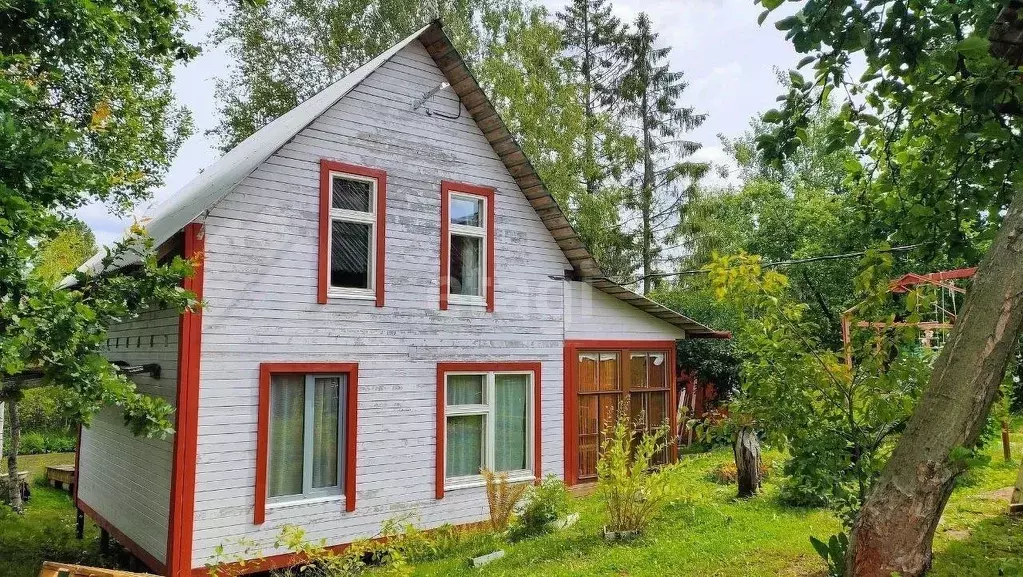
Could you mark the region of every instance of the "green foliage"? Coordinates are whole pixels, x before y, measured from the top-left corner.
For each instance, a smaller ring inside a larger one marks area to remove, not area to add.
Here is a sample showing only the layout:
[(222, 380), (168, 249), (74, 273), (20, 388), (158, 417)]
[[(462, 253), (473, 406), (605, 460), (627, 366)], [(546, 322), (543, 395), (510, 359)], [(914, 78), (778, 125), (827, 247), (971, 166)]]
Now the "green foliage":
[(82, 221), (72, 220), (52, 238), (40, 244), (34, 265), (33, 273), (51, 283), (56, 284), (97, 252), (94, 234)]
[(619, 408), (619, 417), (607, 433), (597, 465), (598, 491), (602, 499), (607, 520), (607, 530), (615, 532), (640, 532), (647, 528), (667, 500), (666, 487), (667, 478), (663, 474), (652, 472), (655, 456), (662, 453), (666, 445), (667, 428), (663, 427), (635, 438), (628, 414), (628, 408)]
[(818, 555), (827, 563), (829, 577), (843, 577), (845, 565), (845, 555), (848, 548), (848, 536), (844, 533), (839, 533), (836, 535), (832, 535), (827, 543), (820, 540), (815, 537), (811, 536), (810, 541)]
[[(103, 202), (124, 213), (158, 186), (174, 153), (191, 129), (190, 116), (174, 103), (171, 88), (174, 65), (189, 61), (199, 50), (184, 40), (188, 7), (173, 0), (155, 0), (143, 3), (114, 0), (55, 0), (51, 2), (16, 0), (0, 2), (0, 317), (0, 399), (15, 405), (32, 379), (23, 378), (26, 371), (41, 371), (39, 383), (70, 389), (77, 404), (70, 413), (85, 421), (104, 403), (120, 406), (132, 431), (139, 434), (169, 433), (171, 407), (164, 401), (140, 395), (129, 380), (117, 374), (102, 355), (107, 327), (157, 303), (182, 308), (195, 301), (177, 287), (192, 267), (179, 258), (167, 265), (157, 264), (151, 240), (139, 228), (131, 238), (108, 251), (102, 265), (139, 261), (129, 275), (78, 275), (74, 289), (59, 290), (52, 281), (56, 274), (45, 252), (66, 228), (71, 212), (90, 202)], [(45, 279), (32, 266), (41, 266)]]
[[(859, 160), (847, 166), (855, 190), (871, 208), (869, 226), (899, 245), (926, 241), (931, 256), (948, 255), (975, 263), (993, 237), (1011, 197), (1023, 181), (1023, 172), (1016, 160), (1023, 148), (1020, 132), (1020, 87), (1016, 60), (1003, 42), (988, 43), (988, 32), (996, 39), (1005, 30), (991, 26), (1004, 5), (997, 3), (938, 3), (919, 5), (903, 0), (882, 4), (857, 0), (841, 0), (834, 2), (800, 2), (796, 13), (775, 23), (804, 57), (806, 76), (792, 73), (790, 87), (779, 109), (764, 115), (771, 128), (758, 138), (758, 146), (775, 166), (799, 151), (813, 110), (831, 94), (839, 100), (841, 110), (828, 126), (824, 139), (830, 149), (854, 146)], [(761, 0), (766, 15), (777, 7), (777, 2)]]
[(518, 539), (532, 537), (544, 534), (550, 530), (552, 524), (567, 514), (569, 509), (569, 495), (564, 483), (556, 476), (552, 474), (547, 476), (536, 486), (530, 488), (527, 492), (522, 505), (512, 525), (511, 534), (513, 538)]
[(676, 342), (676, 364), (678, 368), (696, 376), (698, 383), (713, 383), (717, 393), (717, 399), (724, 404), (738, 389), (741, 363), (733, 341), (729, 339), (685, 339)]
[[(21, 437), (19, 447), (19, 454), (26, 455), (32, 455), (52, 453), (65, 453), (74, 452), (77, 444), (77, 436), (64, 431), (43, 430), (24, 432)], [(5, 436), (4, 441), (4, 455), (10, 450), (9, 437)]]
[[(861, 505), (913, 409), (915, 401), (930, 372), (930, 352), (917, 346), (913, 330), (893, 328), (853, 339), (853, 369), (847, 367), (839, 352), (822, 344), (819, 330), (805, 315), (808, 306), (792, 299), (787, 278), (776, 271), (763, 269), (757, 256), (716, 257), (709, 267), (709, 277), (717, 297), (735, 309), (740, 327), (735, 336), (738, 348), (743, 351), (742, 388), (732, 410), (753, 416), (766, 433), (768, 442), (787, 449), (792, 457), (784, 468), (788, 481), (783, 497), (796, 504), (826, 504), (844, 512), (848, 519)], [(886, 305), (890, 258), (872, 252), (863, 260), (858, 285), (868, 298), (860, 308), (866, 315)]]
[(700, 149), (701, 144), (684, 139), (686, 133), (695, 129), (704, 122), (706, 115), (697, 112), (691, 107), (682, 106), (679, 102), (687, 86), (682, 72), (671, 71), (668, 61), (671, 48), (657, 46), (658, 35), (652, 31), (652, 24), (647, 14), (641, 12), (635, 20), (634, 27), (626, 36), (620, 52), (628, 65), (617, 87), (623, 124), (639, 125), (640, 156), (631, 197), (628, 206), (637, 212), (640, 223), (636, 243), (641, 249), (643, 291), (646, 295), (653, 289), (656, 264), (665, 246), (673, 240), (680, 207), (696, 188), (697, 184), (710, 168), (707, 163), (693, 161), (689, 158)]

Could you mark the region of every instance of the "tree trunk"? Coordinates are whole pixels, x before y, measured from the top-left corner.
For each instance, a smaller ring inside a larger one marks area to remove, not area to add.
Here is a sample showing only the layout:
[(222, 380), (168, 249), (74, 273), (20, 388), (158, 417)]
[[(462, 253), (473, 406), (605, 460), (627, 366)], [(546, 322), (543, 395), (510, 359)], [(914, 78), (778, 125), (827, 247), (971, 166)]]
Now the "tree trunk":
[(9, 415), (10, 431), (10, 450), (7, 457), (10, 492), (10, 502), (11, 506), (16, 512), (21, 513), (23, 509), (23, 505), (21, 495), (21, 484), (19, 475), (17, 458), (19, 449), (20, 439), (20, 417), (18, 411), (18, 401), (9, 398), (6, 403)]
[[(649, 121), (650, 113), (647, 94), (644, 93), (642, 101), (644, 160), (644, 169), (641, 194), (642, 234), (643, 294), (649, 294), (653, 285), (653, 268), (652, 264), (653, 240), (652, 223), (654, 174), (652, 154), (653, 143)], [(644, 90), (649, 90), (648, 85)]]
[(981, 263), (960, 316), (936, 361), (927, 387), (902, 436), (855, 522), (846, 559), (845, 575), (849, 577), (889, 577), (894, 573), (904, 577), (918, 577), (928, 571), (931, 561), (931, 544), (936, 527), (962, 466), (950, 458), (955, 449), (975, 445), (1013, 353), (1023, 321), (1023, 195), (1023, 191), (1014, 197), (994, 242)]
[(762, 462), (759, 441), (755, 431), (750, 427), (743, 427), (739, 430), (733, 450), (735, 464), (737, 469), (738, 497), (743, 498), (751, 497), (759, 492), (761, 485), (761, 472)]
[(0, 402), (0, 461), (2, 461), (3, 455), (4, 428), (5, 416), (5, 404), (2, 402)]

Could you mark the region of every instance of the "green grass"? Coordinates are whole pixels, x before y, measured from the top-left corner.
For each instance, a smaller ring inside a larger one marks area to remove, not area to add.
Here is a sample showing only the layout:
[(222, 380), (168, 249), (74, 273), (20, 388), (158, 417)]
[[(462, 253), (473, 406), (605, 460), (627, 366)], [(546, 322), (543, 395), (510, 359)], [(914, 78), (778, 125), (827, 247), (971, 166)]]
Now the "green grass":
[[(761, 576), (824, 576), (824, 567), (809, 543), (808, 536), (826, 537), (840, 530), (840, 522), (828, 511), (787, 507), (779, 503), (777, 479), (769, 479), (761, 496), (745, 502), (734, 498), (735, 488), (709, 482), (708, 473), (719, 464), (731, 461), (729, 450), (687, 457), (669, 472), (672, 498), (646, 535), (630, 543), (609, 545), (599, 536), (603, 515), (596, 495), (572, 501), (581, 518), (579, 524), (559, 533), (511, 544), (484, 533), (470, 536), (445, 558), (415, 565), (414, 577), (646, 577), (683, 576), (732, 577)], [(1014, 483), (1018, 464), (1003, 462), (999, 442), (990, 446), (991, 464), (974, 469), (953, 495), (935, 537), (934, 577), (975, 577), (1023, 573), (1023, 520), (1005, 516), (1008, 497), (1003, 490)], [(85, 541), (75, 540), (74, 511), (70, 495), (34, 481), (32, 498), (22, 518), (0, 508), (0, 577), (34, 577), (44, 559), (110, 567), (118, 567), (118, 558), (101, 556), (98, 547), (98, 529), (87, 521)], [(39, 479), (47, 465), (74, 462), (71, 453), (21, 457), (20, 467)], [(490, 552), (497, 548), (505, 549), (506, 557), (479, 570), (467, 568), (467, 558)], [(1023, 420), (1015, 422), (1012, 454), (1023, 455)]]
[[(827, 511), (792, 508), (779, 503), (776, 479), (769, 479), (761, 496), (745, 502), (734, 498), (735, 486), (720, 486), (708, 481), (708, 473), (717, 465), (732, 460), (729, 450), (688, 457), (668, 473), (674, 498), (643, 537), (631, 543), (608, 545), (599, 536), (603, 516), (596, 495), (573, 502), (581, 517), (580, 523), (563, 532), (518, 543), (504, 543), (485, 535), (475, 536), (444, 559), (418, 564), (412, 574), (417, 577), (448, 577), (471, 576), (546, 577), (781, 576), (824, 576), (825, 567), (808, 542), (811, 535), (824, 539), (842, 529), (836, 517)], [(1004, 568), (1006, 576), (1023, 569), (1023, 520), (1006, 517), (1008, 497), (1000, 490), (1013, 485), (1019, 462), (1004, 463), (999, 442), (990, 446), (991, 464), (972, 470), (967, 481), (954, 492), (935, 538), (934, 576), (947, 577), (992, 576)], [(480, 569), (468, 569), (467, 558), (504, 548), (506, 557)], [(1013, 434), (1013, 455), (1023, 455), (1023, 432)], [(1016, 421), (1014, 431), (1023, 430), (1023, 421)]]
[[(23, 516), (16, 515), (8, 508), (0, 506), (0, 577), (36, 577), (43, 560), (50, 560), (99, 566), (113, 566), (113, 562), (100, 556), (98, 542), (98, 529), (87, 521), (85, 539), (80, 541), (75, 538), (75, 512), (71, 496), (65, 491), (53, 489), (44, 483), (45, 466), (59, 464), (74, 464), (74, 453), (24, 456), (19, 457), (19, 469), (30, 471), (32, 495)], [(2, 471), (6, 474), (6, 457)]]

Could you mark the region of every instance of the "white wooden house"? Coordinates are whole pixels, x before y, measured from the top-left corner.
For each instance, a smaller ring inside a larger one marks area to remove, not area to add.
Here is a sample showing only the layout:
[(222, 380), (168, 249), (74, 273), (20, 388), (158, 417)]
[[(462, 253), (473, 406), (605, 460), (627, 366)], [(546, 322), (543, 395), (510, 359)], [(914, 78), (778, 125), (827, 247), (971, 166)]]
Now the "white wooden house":
[(245, 572), (288, 564), (294, 558), (272, 544), (282, 525), (301, 525), (311, 538), (341, 545), (377, 533), (384, 520), (413, 512), (422, 527), (479, 522), (487, 517), (480, 467), (506, 471), (517, 481), (554, 473), (572, 484), (594, 479), (600, 426), (611, 418), (619, 401), (628, 393), (634, 414), (645, 413), (651, 425), (675, 417), (674, 341), (716, 335), (712, 330), (603, 278), (597, 266), (437, 22), (417, 32), (249, 137), (160, 206), (147, 227), (165, 254), (202, 255), (202, 268), (185, 284), (206, 301), (202, 314), (151, 311), (110, 331), (110, 360), (161, 364), (161, 378), (137, 377), (139, 387), (176, 405), (176, 435), (166, 441), (134, 438), (114, 409), (102, 411), (81, 434), (76, 505), (156, 572), (177, 577), (202, 575), (217, 546), (239, 555), (242, 540), (260, 544)]

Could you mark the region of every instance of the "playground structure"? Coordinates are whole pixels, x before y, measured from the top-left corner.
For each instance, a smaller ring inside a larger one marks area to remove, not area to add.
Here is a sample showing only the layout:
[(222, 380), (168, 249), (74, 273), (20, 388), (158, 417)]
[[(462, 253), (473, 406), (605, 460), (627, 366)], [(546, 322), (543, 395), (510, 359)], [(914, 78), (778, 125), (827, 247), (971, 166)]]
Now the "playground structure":
[(857, 304), (842, 313), (842, 336), (846, 365), (851, 369), (853, 365), (851, 341), (853, 327), (862, 328), (871, 328), (879, 332), (888, 328), (915, 327), (920, 330), (920, 342), (922, 346), (938, 350), (944, 345), (947, 334), (957, 320), (961, 304), (966, 292), (965, 288), (958, 286), (955, 282), (970, 278), (976, 273), (976, 267), (972, 267), (924, 274), (909, 273), (889, 282), (888, 292), (894, 294), (906, 294), (915, 290), (930, 291), (934, 292), (929, 310), (924, 310), (923, 299), (918, 299), (915, 311), (921, 320), (912, 322), (905, 321), (883, 322), (864, 320), (854, 321), (854, 315), (863, 304)]

